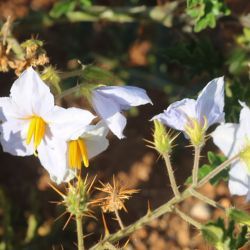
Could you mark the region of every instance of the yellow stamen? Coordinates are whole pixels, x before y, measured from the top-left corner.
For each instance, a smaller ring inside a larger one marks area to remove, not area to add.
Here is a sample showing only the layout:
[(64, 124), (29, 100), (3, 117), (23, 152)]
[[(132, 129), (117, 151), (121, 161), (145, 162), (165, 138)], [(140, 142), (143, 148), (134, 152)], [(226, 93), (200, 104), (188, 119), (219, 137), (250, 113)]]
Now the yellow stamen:
[(244, 148), (243, 149), (240, 153), (240, 158), (245, 164), (247, 172), (250, 174), (250, 142), (247, 138), (247, 141)]
[(186, 124), (185, 129), (186, 134), (188, 135), (191, 141), (192, 145), (197, 146), (202, 146), (204, 143), (205, 138), (205, 134), (208, 124), (207, 119), (204, 115), (204, 124), (202, 125), (198, 120), (194, 118), (190, 118), (188, 124)]
[(69, 167), (74, 168), (80, 169), (81, 168), (81, 164), (83, 161), (84, 166), (87, 167), (89, 166), (89, 162), (88, 157), (87, 147), (83, 139), (78, 139), (76, 140), (72, 140), (68, 142), (68, 159)]
[(26, 143), (28, 146), (33, 138), (34, 146), (36, 151), (43, 138), (45, 133), (46, 127), (46, 123), (42, 118), (37, 116), (34, 116), (30, 118), (30, 121), (27, 135), (26, 142)]

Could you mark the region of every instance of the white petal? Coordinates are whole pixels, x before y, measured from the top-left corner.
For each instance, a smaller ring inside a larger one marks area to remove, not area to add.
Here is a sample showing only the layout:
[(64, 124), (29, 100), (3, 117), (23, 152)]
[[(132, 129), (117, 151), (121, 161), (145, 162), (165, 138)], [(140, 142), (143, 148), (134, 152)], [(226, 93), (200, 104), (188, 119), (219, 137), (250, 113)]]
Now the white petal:
[(161, 121), (163, 123), (167, 125), (172, 128), (183, 131), (185, 130), (185, 126), (188, 122), (188, 118), (196, 118), (195, 108), (196, 104), (196, 101), (192, 99), (187, 99), (187, 98), (180, 101), (175, 102), (168, 107), (167, 110), (164, 110), (164, 113), (162, 113), (153, 117), (152, 120), (157, 119)]
[(111, 99), (121, 106), (119, 107), (123, 110), (129, 109), (132, 106), (136, 106), (143, 105), (149, 103), (153, 104), (152, 103), (145, 90), (144, 89), (132, 86), (102, 86), (104, 87), (99, 87), (94, 90), (98, 92), (98, 93), (106, 97)]
[(227, 123), (226, 124), (222, 124), (218, 126), (217, 127), (211, 134), (214, 144), (229, 158), (237, 154), (242, 148), (242, 146), (244, 142), (239, 136), (239, 124)]
[(19, 109), (16, 105), (11, 99), (12, 98), (7, 97), (4, 97), (0, 98), (0, 120), (2, 121), (6, 121), (10, 119), (14, 119), (21, 118), (24, 116), (20, 113), (19, 114)]
[(212, 126), (211, 125), (216, 123), (220, 123), (224, 121), (224, 111), (223, 113), (224, 105), (224, 79), (225, 78), (222, 77), (214, 79), (213, 80), (209, 82), (199, 95), (197, 100), (197, 104), (196, 108), (197, 114), (201, 122), (205, 117), (206, 117), (208, 121), (208, 126)]
[(55, 136), (62, 138), (67, 141), (68, 140), (75, 139), (81, 135), (84, 131), (86, 126), (90, 124), (91, 122), (95, 117), (92, 113), (86, 110), (81, 109), (77, 108), (70, 108), (66, 109), (59, 107), (55, 106), (54, 111), (49, 114), (46, 118), (48, 122), (51, 129), (52, 134)]
[(105, 97), (100, 94), (96, 91), (93, 91), (92, 96), (92, 103), (94, 108), (97, 113), (104, 121), (112, 132), (120, 139), (124, 137), (123, 132), (124, 129), (126, 125), (126, 119), (120, 112), (120, 108), (118, 104), (111, 99)]
[(34, 153), (34, 149), (32, 145), (27, 146), (25, 138), (23, 135), (24, 127), (24, 121), (12, 120), (2, 123), (0, 127), (1, 133), (0, 140), (2, 145), (3, 151), (9, 153), (13, 155), (22, 156), (26, 156), (31, 155)]
[(100, 121), (96, 126), (92, 126), (92, 129), (85, 133), (84, 134), (82, 137), (86, 143), (88, 154), (89, 159), (90, 159), (97, 155), (106, 150), (109, 144), (109, 142), (106, 138), (107, 134), (108, 134), (108, 130), (107, 126), (103, 125), (102, 121), (101, 123)]
[(11, 92), (10, 96), (15, 104), (19, 107), (20, 111), (27, 116), (37, 115), (42, 117), (52, 110), (54, 106), (54, 98), (50, 91), (49, 87), (43, 82), (38, 74), (30, 67), (22, 73), (20, 77), (15, 81), (11, 88)]
[(62, 182), (66, 182), (70, 180), (75, 177), (74, 172), (70, 169), (68, 168), (67, 163), (67, 144), (65, 141), (56, 139), (58, 140), (49, 141), (47, 140), (42, 141), (38, 149), (38, 156), (41, 163), (43, 167), (47, 170), (49, 174), (51, 179), (58, 184)]
[(229, 182), (229, 189), (231, 194), (234, 195), (247, 195), (249, 191), (250, 188), (249, 183), (249, 177), (244, 166), (244, 164), (241, 164), (243, 163), (239, 161), (234, 164), (229, 173), (230, 177)]
[(248, 106), (243, 102), (240, 102), (240, 103), (243, 108), (241, 109), (240, 116), (240, 124), (239, 131), (240, 135), (244, 138), (248, 137), (249, 140), (250, 138), (250, 110)]

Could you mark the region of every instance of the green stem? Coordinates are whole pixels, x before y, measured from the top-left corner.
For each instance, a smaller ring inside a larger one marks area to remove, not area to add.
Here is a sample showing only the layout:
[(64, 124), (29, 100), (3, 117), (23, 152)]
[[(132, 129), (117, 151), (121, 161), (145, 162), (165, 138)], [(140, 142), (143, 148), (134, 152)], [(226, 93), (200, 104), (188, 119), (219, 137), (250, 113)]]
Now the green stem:
[(219, 173), (225, 169), (230, 166), (231, 163), (238, 159), (239, 159), (239, 154), (238, 154), (233, 157), (227, 160), (217, 167), (201, 180), (196, 186), (196, 188), (198, 188), (202, 186), (213, 178)]
[(83, 73), (84, 68), (83, 68), (81, 69), (80, 69), (72, 71), (60, 73), (59, 75), (62, 80), (65, 79), (78, 76), (81, 76)]
[(83, 87), (83, 84), (79, 84), (73, 87), (63, 91), (62, 93), (57, 95), (56, 98), (58, 100), (66, 96), (74, 93)]
[(84, 247), (84, 239), (83, 235), (82, 222), (82, 216), (76, 216), (77, 233), (78, 246), (78, 250), (82, 250), (86, 249)]
[(201, 151), (201, 147), (199, 146), (195, 146), (194, 149), (195, 149), (194, 158), (194, 163), (192, 173), (193, 182), (193, 186), (196, 186), (198, 181), (198, 177), (199, 163), (200, 155)]
[(205, 196), (199, 192), (195, 191), (197, 190), (192, 189), (190, 190), (192, 194), (192, 195), (205, 203), (206, 203), (216, 208), (219, 208), (225, 210), (225, 207), (222, 206), (215, 201), (210, 199), (206, 196)]
[(202, 228), (202, 224), (200, 224), (200, 223), (196, 221), (192, 218), (178, 209), (179, 208), (175, 208), (175, 211), (181, 218), (195, 227), (200, 230)]
[(173, 169), (171, 164), (170, 157), (168, 154), (164, 154), (163, 157), (165, 161), (166, 166), (170, 181), (171, 186), (174, 193), (175, 197), (179, 197), (180, 195), (180, 193), (178, 189), (174, 175)]

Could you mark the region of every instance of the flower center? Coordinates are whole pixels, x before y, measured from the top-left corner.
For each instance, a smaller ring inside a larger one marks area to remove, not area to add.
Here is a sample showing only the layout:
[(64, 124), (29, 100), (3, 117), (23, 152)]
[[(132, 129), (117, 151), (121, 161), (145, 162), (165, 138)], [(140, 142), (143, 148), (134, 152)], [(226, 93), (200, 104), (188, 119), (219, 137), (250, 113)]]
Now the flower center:
[(202, 125), (197, 119), (193, 118), (189, 118), (189, 120), (187, 124), (185, 126), (185, 131), (186, 133), (189, 137), (191, 141), (192, 145), (196, 146), (200, 146), (204, 144), (205, 134), (207, 127), (207, 119), (204, 115), (204, 121)]
[(86, 145), (83, 139), (79, 139), (75, 140), (72, 140), (68, 142), (68, 159), (69, 167), (74, 168), (81, 169), (81, 162), (82, 164), (82, 161), (86, 168), (87, 167), (89, 166), (88, 154)]
[(247, 171), (250, 175), (250, 141), (249, 141), (244, 148), (240, 153), (240, 159), (245, 163), (247, 170)]
[(33, 138), (34, 146), (34, 147), (36, 151), (43, 138), (45, 133), (46, 127), (46, 123), (42, 118), (37, 116), (33, 116), (30, 120), (27, 136), (26, 141), (26, 142), (28, 146)]

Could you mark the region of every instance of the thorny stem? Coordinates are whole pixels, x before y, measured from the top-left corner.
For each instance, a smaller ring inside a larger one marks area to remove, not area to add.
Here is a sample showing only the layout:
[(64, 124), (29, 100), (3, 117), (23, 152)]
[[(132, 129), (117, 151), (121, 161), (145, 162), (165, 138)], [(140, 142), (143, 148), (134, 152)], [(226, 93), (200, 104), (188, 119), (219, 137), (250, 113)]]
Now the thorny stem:
[(84, 247), (84, 239), (83, 235), (82, 222), (82, 216), (76, 216), (77, 233), (78, 246), (78, 250), (82, 250), (86, 249)]
[[(155, 219), (165, 214), (173, 211), (174, 206), (189, 197), (193, 195), (193, 189), (196, 188), (200, 187), (209, 181), (215, 176), (230, 165), (231, 163), (239, 158), (239, 155), (236, 155), (223, 163), (211, 172), (196, 185), (198, 186), (193, 186), (188, 188), (184, 191), (178, 196), (176, 196), (161, 206), (154, 210), (150, 212), (149, 212), (144, 216), (132, 224), (120, 230), (113, 234), (111, 234), (107, 236), (102, 240), (92, 247), (91, 246), (90, 250), (97, 250), (105, 249), (105, 246), (106, 242), (114, 243), (125, 237), (129, 236), (130, 234), (139, 229), (145, 225), (148, 224)], [(199, 227), (198, 223), (196, 226)]]
[(105, 249), (104, 246), (105, 242), (108, 242), (113, 243), (129, 235), (155, 219), (167, 213), (172, 212), (173, 208), (174, 205), (182, 201), (191, 196), (191, 193), (189, 188), (182, 192), (179, 197), (175, 197), (173, 198), (169, 201), (153, 211), (149, 212), (144, 216), (131, 225), (127, 226), (123, 229), (120, 230), (113, 234), (111, 234), (107, 236), (102, 240), (90, 249), (91, 250), (97, 250)]
[(168, 154), (164, 154), (163, 157), (165, 161), (166, 166), (168, 173), (170, 181), (171, 186), (174, 193), (175, 197), (179, 197), (180, 195), (180, 193), (178, 189), (174, 175), (173, 169), (171, 163), (170, 158)]
[(193, 182), (193, 186), (196, 186), (198, 181), (198, 177), (199, 163), (200, 156), (201, 150), (201, 146), (195, 146), (194, 149), (195, 149), (194, 158), (194, 163), (192, 173)]
[(179, 208), (175, 208), (175, 212), (184, 220), (192, 225), (198, 229), (201, 229), (202, 227), (202, 225), (198, 222), (196, 221), (192, 218), (178, 209)]
[(196, 188), (198, 188), (202, 186), (209, 181), (219, 173), (223, 170), (227, 168), (231, 163), (239, 158), (239, 154), (238, 154), (233, 157), (227, 160), (217, 167), (201, 180), (196, 186)]
[(193, 196), (206, 203), (214, 207), (219, 208), (225, 210), (225, 207), (222, 206), (215, 201), (210, 199), (206, 196), (205, 196), (199, 192), (195, 191), (197, 190), (192, 189), (190, 190)]
[(124, 225), (120, 217), (118, 209), (115, 208), (114, 212), (117, 220), (121, 229), (124, 229)]

